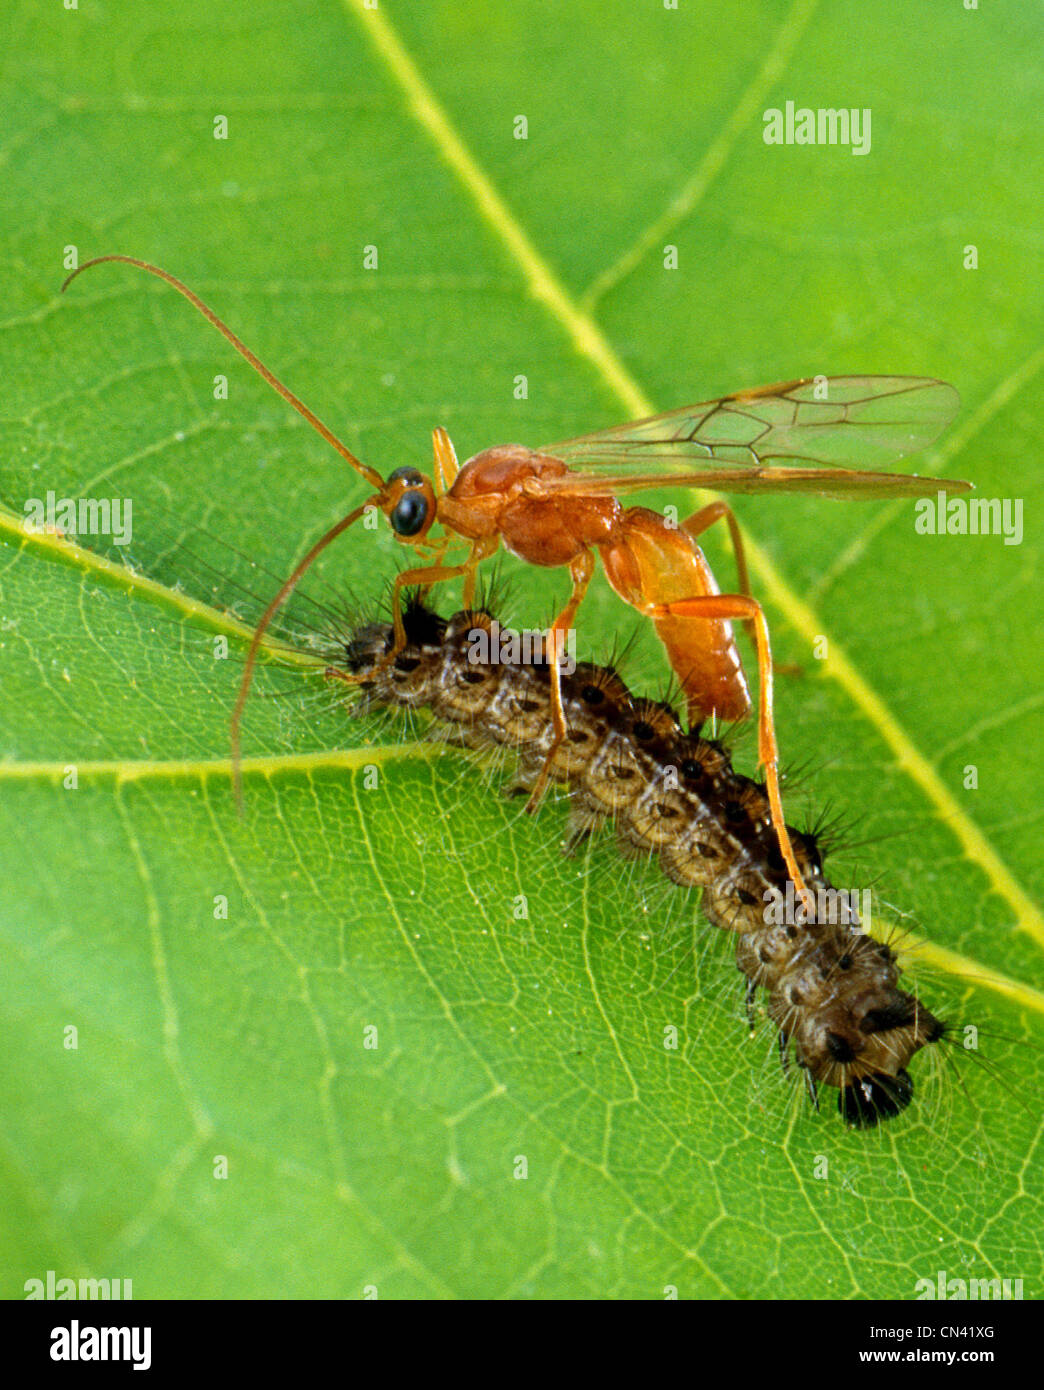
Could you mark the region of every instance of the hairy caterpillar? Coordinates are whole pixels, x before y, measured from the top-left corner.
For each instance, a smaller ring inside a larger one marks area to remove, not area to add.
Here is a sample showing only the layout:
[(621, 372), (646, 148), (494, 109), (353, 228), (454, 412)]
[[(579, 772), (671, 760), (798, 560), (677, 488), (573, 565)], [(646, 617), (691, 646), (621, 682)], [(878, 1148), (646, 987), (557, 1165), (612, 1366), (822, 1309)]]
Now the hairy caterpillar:
[[(792, 900), (764, 785), (736, 772), (721, 743), (682, 728), (670, 704), (634, 696), (612, 668), (581, 662), (563, 680), (569, 735), (553, 756), (553, 777), (570, 790), (570, 844), (610, 821), (624, 853), (654, 856), (671, 880), (702, 889), (702, 909), (712, 924), (737, 934), (737, 966), (746, 978), (749, 1013), (758, 988), (765, 989), (767, 1013), (776, 1029), (784, 1068), (792, 1051), (815, 1104), (817, 1082), (837, 1088), (839, 1113), (853, 1126), (869, 1127), (906, 1109), (914, 1092), (907, 1066), (919, 1049), (942, 1038), (945, 1025), (899, 986), (901, 970), (889, 945), (864, 931), (858, 913), (826, 880), (815, 836), (789, 829), (803, 875), (816, 900), (812, 911), (776, 910)], [(549, 667), (539, 638), (529, 652), (504, 661), (496, 622), (485, 610), (459, 612), (447, 622), (415, 598), (405, 612), (407, 645), (390, 664), (392, 624), (368, 623), (348, 635), (329, 674), (345, 673), (361, 690), (361, 708), (427, 709), (454, 740), (473, 748), (508, 746), (518, 754), (518, 789), (527, 791), (541, 772), (551, 743)]]

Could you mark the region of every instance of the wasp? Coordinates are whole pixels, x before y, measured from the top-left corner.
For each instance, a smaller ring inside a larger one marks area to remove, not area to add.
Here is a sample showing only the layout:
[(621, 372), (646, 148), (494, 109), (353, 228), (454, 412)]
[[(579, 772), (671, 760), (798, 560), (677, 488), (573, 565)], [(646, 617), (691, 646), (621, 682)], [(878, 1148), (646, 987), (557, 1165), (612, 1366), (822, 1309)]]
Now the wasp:
[[(390, 664), (407, 643), (402, 616), (402, 590), (461, 578), (465, 608), (473, 604), (478, 567), (502, 546), (528, 564), (568, 570), (571, 594), (547, 633), (553, 741), (527, 805), (533, 810), (543, 795), (555, 751), (568, 732), (562, 700), (561, 665), (567, 639), (599, 559), (610, 585), (623, 600), (651, 620), (683, 692), (691, 725), (712, 717), (731, 722), (747, 716), (753, 705), (731, 625), (743, 622), (756, 648), (759, 680), (758, 749), (780, 852), (798, 892), (807, 893), (785, 823), (779, 780), (779, 753), (773, 714), (773, 661), (767, 620), (751, 589), (741, 533), (728, 503), (716, 499), (678, 523), (649, 507), (622, 504), (619, 497), (653, 489), (699, 487), (722, 493), (799, 492), (839, 499), (917, 497), (925, 490), (922, 477), (876, 471), (929, 445), (953, 418), (960, 402), (954, 387), (929, 377), (868, 375), (805, 378), (745, 391), (535, 449), (514, 443), (486, 449), (460, 465), (446, 429), (433, 430), (434, 479), (411, 466), (397, 467), (386, 479), (355, 456), (329, 428), (253, 354), (232, 330), (181, 280), (148, 262), (119, 254), (87, 260), (64, 281), (63, 289), (86, 268), (120, 261), (157, 276), (181, 293), (368, 484), (373, 493), (318, 538), (275, 594), (254, 630), (230, 727), (234, 786), (240, 799), (239, 762), (241, 720), (263, 636), (274, 616), (319, 554), (372, 507), (381, 510), (396, 537), (426, 560), (397, 574), (392, 592), (393, 640), (385, 659)], [(737, 571), (736, 591), (721, 592), (697, 538), (718, 523), (728, 527)], [(932, 478), (933, 487), (957, 493), (973, 486), (965, 481)], [(461, 559), (448, 564), (447, 553), (455, 543), (469, 547)], [(343, 670), (327, 674), (351, 681)]]

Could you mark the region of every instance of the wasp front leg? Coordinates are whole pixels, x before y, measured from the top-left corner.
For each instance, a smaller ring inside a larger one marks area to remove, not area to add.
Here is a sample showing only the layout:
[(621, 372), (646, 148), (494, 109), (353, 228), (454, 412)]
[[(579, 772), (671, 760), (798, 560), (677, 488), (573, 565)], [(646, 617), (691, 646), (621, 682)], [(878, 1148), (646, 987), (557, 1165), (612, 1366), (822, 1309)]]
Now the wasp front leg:
[(393, 587), (392, 603), (393, 611), (393, 646), (388, 655), (388, 660), (393, 660), (406, 644), (406, 635), (401, 612), (401, 595), (404, 587), (415, 584), (425, 591), (436, 583), (462, 576), (464, 581), (465, 606), (470, 606), (474, 594), (476, 570), (480, 562), (495, 552), (499, 544), (499, 537), (483, 537), (475, 542), (469, 555), (461, 564), (447, 566), (439, 563), (407, 569), (396, 576)]
[[(441, 565), (446, 551), (450, 546), (455, 538), (449, 534), (436, 541), (417, 543), (413, 547), (428, 559), (429, 563), (425, 568)], [(428, 585), (419, 586), (426, 591)]]
[[(430, 565), (414, 567), (399, 573), (394, 581), (392, 599), (393, 632), (392, 645), (377, 662), (378, 666), (391, 664), (406, 645), (406, 633), (402, 615), (402, 591), (406, 586), (415, 585), (425, 592), (436, 583), (462, 576), (465, 581), (465, 604), (470, 605), (469, 589), (473, 594), (475, 572), (480, 562), (495, 550), (498, 543), (497, 538), (485, 538), (476, 542), (466, 560), (459, 564), (449, 566), (436, 562)], [(371, 671), (352, 674), (330, 666), (324, 673), (327, 677), (338, 679), (348, 684), (358, 684), (371, 679)], [(451, 538), (439, 543), (440, 554)]]

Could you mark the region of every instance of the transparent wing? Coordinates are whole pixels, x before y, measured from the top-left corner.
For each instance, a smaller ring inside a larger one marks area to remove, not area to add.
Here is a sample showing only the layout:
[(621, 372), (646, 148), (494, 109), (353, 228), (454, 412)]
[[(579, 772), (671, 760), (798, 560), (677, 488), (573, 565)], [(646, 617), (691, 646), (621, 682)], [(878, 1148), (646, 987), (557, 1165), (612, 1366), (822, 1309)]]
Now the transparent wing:
[[(922, 495), (926, 481), (915, 476), (872, 471), (928, 446), (956, 414), (960, 397), (951, 385), (929, 378), (878, 376), (843, 376), (798, 380), (739, 393), (541, 448), (570, 465), (569, 474), (541, 481), (551, 491), (611, 493), (675, 485), (696, 485), (729, 492), (798, 491), (838, 497)], [(963, 491), (972, 485), (966, 482), (932, 478), (931, 485)]]

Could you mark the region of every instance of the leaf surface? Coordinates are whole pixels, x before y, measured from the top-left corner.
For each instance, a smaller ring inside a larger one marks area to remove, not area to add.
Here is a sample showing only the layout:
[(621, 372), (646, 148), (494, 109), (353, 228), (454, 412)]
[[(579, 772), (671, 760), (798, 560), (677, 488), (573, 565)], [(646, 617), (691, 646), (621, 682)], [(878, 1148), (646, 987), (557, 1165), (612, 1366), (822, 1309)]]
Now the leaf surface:
[[(575, 860), (561, 856), (562, 802), (528, 820), (483, 771), (388, 720), (350, 721), (314, 672), (267, 666), (247, 715), (246, 819), (237, 820), (228, 784), (227, 725), (251, 619), (311, 542), (363, 494), (363, 487), (175, 294), (123, 267), (99, 267), (58, 298), (65, 248), (146, 256), (183, 277), (371, 465), (427, 464), (430, 427), (445, 424), (463, 458), (494, 442), (567, 437), (734, 389), (816, 373), (921, 373), (953, 381), (964, 403), (956, 425), (918, 469), (975, 480), (979, 494), (1042, 506), (1034, 458), (1043, 356), (1029, 286), (1040, 277), (1033, 196), (1041, 175), (1030, 15), (723, 3), (674, 11), (609, 4), (470, 6), (231, 4), (210, 16), (177, 0), (163, 6), (17, 7), (5, 68), (0, 200), (7, 252), (0, 344), (0, 584), (3, 1035), (4, 1293), (44, 1275), (134, 1278), (135, 1296), (536, 1297), (912, 1297), (920, 1277), (1023, 1277), (1027, 1297), (1041, 1292), (1041, 896), (1035, 548), (993, 536), (917, 536), (911, 505), (752, 497), (738, 503), (781, 662), (801, 662), (805, 677), (777, 682), (777, 721), (786, 760), (810, 770), (787, 804), (854, 818), (853, 846), (829, 864), (836, 884), (876, 888), (878, 926), (914, 924), (910, 968), (932, 1010), (981, 1029), (978, 1053), (915, 1060), (915, 1107), (882, 1133), (852, 1134), (781, 1080), (766, 1027), (747, 1039), (731, 942), (702, 923), (695, 900), (601, 842)], [(289, 621), (304, 636), (379, 598), (402, 556), (389, 535), (358, 529), (318, 564)], [(133, 542), (121, 551), (20, 532), (26, 499), (68, 496), (132, 498)], [(761, 112), (794, 96), (813, 107), (847, 101), (873, 109), (873, 151), (765, 146)], [(619, 634), (638, 633), (624, 673), (637, 690), (664, 684), (656, 643), (598, 580), (583, 611), (580, 654), (603, 658)], [(506, 618), (533, 627), (565, 596), (561, 577), (504, 564)], [(713, 534), (706, 547), (725, 588), (733, 569)]]

